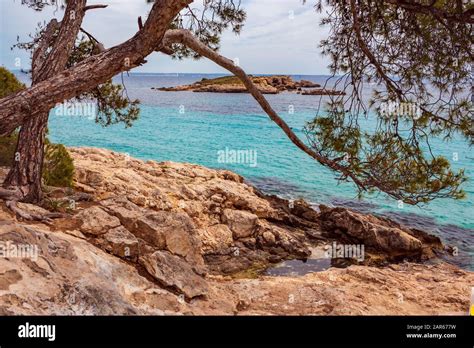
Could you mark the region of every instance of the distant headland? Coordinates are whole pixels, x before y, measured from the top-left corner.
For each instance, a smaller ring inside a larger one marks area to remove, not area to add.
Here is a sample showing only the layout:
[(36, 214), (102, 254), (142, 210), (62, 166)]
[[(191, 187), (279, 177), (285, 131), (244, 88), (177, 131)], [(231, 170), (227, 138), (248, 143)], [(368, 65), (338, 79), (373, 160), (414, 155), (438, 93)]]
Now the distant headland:
[[(283, 75), (273, 75), (271, 76), (251, 76), (254, 83), (263, 94), (278, 94), (282, 92), (291, 92), (304, 95), (343, 95), (346, 94), (342, 91), (321, 88), (321, 85), (306, 80), (294, 81), (292, 77)], [(236, 76), (225, 76), (211, 79), (205, 78), (192, 84), (172, 87), (151, 88), (161, 91), (187, 91), (200, 92), (223, 93), (248, 93), (247, 89), (241, 81)]]

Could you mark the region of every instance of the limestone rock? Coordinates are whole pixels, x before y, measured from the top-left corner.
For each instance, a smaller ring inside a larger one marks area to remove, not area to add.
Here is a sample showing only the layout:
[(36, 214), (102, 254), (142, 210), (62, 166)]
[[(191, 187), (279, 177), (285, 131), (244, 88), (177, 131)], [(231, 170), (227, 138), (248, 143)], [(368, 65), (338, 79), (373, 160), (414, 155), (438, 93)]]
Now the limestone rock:
[[(456, 267), (444, 263), (433, 265), (423, 265), (408, 263), (384, 268), (360, 266), (351, 266), (345, 269), (335, 268), (322, 272), (312, 273), (299, 277), (266, 277), (256, 280), (243, 280), (231, 283), (230, 289), (241, 297), (234, 299), (239, 315), (390, 315), (413, 315), (418, 312), (427, 315), (467, 315), (470, 304), (470, 288), (469, 281), (474, 281), (473, 272), (456, 271)], [(239, 306), (244, 297), (245, 306)]]
[(407, 231), (393, 225), (388, 224), (387, 222), (370, 215), (365, 215), (343, 208), (336, 208), (332, 209), (321, 206), (321, 219), (326, 230), (335, 231), (335, 233), (340, 233), (367, 245), (367, 246), (382, 250), (389, 253), (398, 252), (405, 252), (409, 253), (422, 251), (423, 243), (417, 238), (413, 236)]
[(131, 231), (137, 228), (137, 219), (143, 216), (143, 210), (135, 204), (122, 197), (114, 197), (106, 200), (102, 200), (100, 203), (104, 210), (105, 210), (110, 214), (118, 218), (121, 224)]
[(233, 236), (232, 232), (227, 225), (221, 224), (217, 224), (202, 229), (200, 230), (202, 243), (202, 249), (204, 254), (213, 253), (219, 253), (224, 252), (233, 245)]
[[(311, 253), (305, 241), (305, 237), (304, 233), (294, 230), (290, 233), (279, 226), (267, 223), (262, 223), (258, 229), (258, 240), (264, 250), (267, 250), (275, 256), (280, 256), (283, 260), (287, 256), (291, 255), (295, 258), (301, 259), (305, 259), (310, 256)], [(273, 260), (278, 260), (274, 256)], [(276, 249), (279, 252), (275, 253)]]
[(117, 256), (122, 258), (136, 260), (138, 256), (139, 252), (139, 243), (137, 238), (123, 226), (120, 226), (110, 230), (102, 236), (104, 249), (113, 254)]
[(97, 235), (105, 234), (109, 230), (114, 228), (120, 226), (120, 220), (117, 218), (108, 214), (101, 208), (97, 206), (93, 206), (82, 211), (76, 215), (76, 218), (83, 222), (80, 227), (81, 232), (88, 234)]
[(258, 217), (256, 215), (246, 211), (235, 210), (229, 209), (225, 209), (222, 216), (222, 222), (228, 225), (232, 232), (235, 239), (244, 238), (251, 236), (256, 226), (258, 221)]
[(208, 290), (207, 284), (203, 278), (195, 273), (190, 265), (179, 257), (173, 255), (168, 252), (162, 251), (157, 251), (155, 253), (141, 257), (140, 262), (154, 278), (167, 287), (176, 288), (188, 298), (206, 295)]
[[(140, 161), (109, 151), (90, 148), (71, 149), (70, 150), (76, 166), (84, 172), (100, 172), (102, 180), (98, 181), (86, 175), (77, 177), (76, 184), (94, 188), (98, 203), (105, 212), (119, 219), (121, 224), (137, 238), (144, 252), (149, 253), (159, 250), (166, 250), (200, 266), (208, 266), (212, 273), (242, 272), (251, 267), (263, 268), (281, 260), (296, 258), (305, 259), (310, 253), (311, 244), (337, 241), (364, 244), (375, 256), (364, 261), (368, 264), (374, 260), (381, 263), (389, 257), (403, 258), (408, 256), (420, 259), (434, 257), (433, 244), (429, 238), (423, 238), (398, 225), (379, 219), (375, 221), (367, 215), (358, 216), (348, 213), (335, 224), (330, 216), (342, 213), (319, 214), (306, 202), (298, 200), (291, 205), (288, 201), (274, 196), (268, 197), (243, 181), (243, 177), (226, 170), (214, 170), (196, 165), (168, 162)], [(358, 220), (362, 221), (362, 230), (358, 231)], [(239, 251), (239, 257), (233, 256), (236, 247)], [(341, 221), (350, 224), (346, 226)]]
[(19, 208), (24, 211), (30, 214), (42, 216), (46, 216), (50, 212), (45, 209), (33, 204), (24, 203), (18, 202), (20, 203), (17, 203)]
[[(133, 268), (121, 262), (117, 262), (117, 258), (108, 255), (88, 242), (64, 233), (52, 232), (46, 229), (11, 222), (0, 226), (0, 245), (7, 242), (22, 247), (25, 251), (27, 246), (37, 248), (37, 252), (8, 258), (0, 257), (0, 284), (3, 288), (0, 297), (0, 312), (18, 315), (128, 315), (145, 313), (145, 309), (136, 307), (131, 303), (127, 289), (144, 289), (147, 285)], [(17, 298), (11, 302), (12, 293)]]
[(74, 172), (75, 178), (76, 180), (82, 182), (86, 182), (90, 185), (88, 186), (93, 186), (100, 185), (103, 181), (103, 177), (100, 171), (96, 170), (91, 170), (87, 168), (75, 168), (75, 174)]
[(147, 216), (143, 221), (148, 223), (148, 226), (153, 229), (157, 233), (162, 234), (165, 242), (166, 248), (168, 250), (174, 254), (185, 257), (195, 252), (199, 249), (198, 240), (194, 236), (196, 233), (193, 222), (186, 213), (175, 212), (156, 212)]
[[(0, 257), (0, 314), (13, 315), (161, 315), (165, 314), (208, 315), (357, 315), (413, 315), (466, 314), (469, 307), (469, 295), (474, 279), (473, 273), (445, 263), (434, 257), (442, 250), (441, 240), (422, 231), (407, 228), (385, 218), (362, 214), (340, 208), (321, 208), (321, 213), (314, 212), (305, 202), (295, 202), (292, 209), (287, 200), (268, 197), (243, 181), (241, 177), (228, 171), (214, 170), (195, 165), (167, 162), (140, 161), (107, 150), (82, 148), (70, 149), (77, 171), (75, 188), (95, 194), (93, 202), (77, 203), (78, 214), (56, 220), (50, 225), (35, 223), (19, 223), (0, 200), (0, 252), (8, 245), (37, 246), (37, 256)], [(384, 260), (384, 267), (352, 266), (298, 276), (278, 277), (263, 276), (261, 272), (273, 263), (291, 259), (307, 259), (313, 249), (332, 242), (343, 243), (364, 243), (376, 257)], [(393, 253), (403, 258), (407, 255), (427, 255), (433, 258), (429, 264), (391, 261)], [(282, 86), (289, 82), (282, 79), (275, 82)], [(130, 257), (124, 252), (130, 247)]]
[(303, 200), (299, 199), (299, 200), (294, 201), (291, 210), (292, 213), (297, 216), (305, 219), (314, 222), (319, 220), (319, 215), (316, 211), (312, 209), (308, 203)]
[(262, 236), (266, 244), (270, 245), (274, 245), (276, 241), (275, 239), (275, 235), (272, 233), (268, 231), (266, 231), (262, 233)]

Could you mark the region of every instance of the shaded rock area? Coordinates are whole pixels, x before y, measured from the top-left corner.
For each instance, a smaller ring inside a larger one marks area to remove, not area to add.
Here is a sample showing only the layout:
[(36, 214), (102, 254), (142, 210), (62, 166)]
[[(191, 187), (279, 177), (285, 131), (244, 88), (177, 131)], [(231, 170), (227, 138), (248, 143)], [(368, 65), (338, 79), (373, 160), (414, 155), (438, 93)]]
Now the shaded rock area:
[(174, 288), (183, 293), (188, 298), (192, 298), (206, 295), (208, 291), (206, 281), (193, 270), (192, 266), (177, 256), (165, 251), (156, 251), (155, 253), (146, 255), (140, 258), (140, 262), (152, 277), (159, 281), (167, 287)]
[(434, 257), (437, 252), (440, 253), (444, 251), (444, 246), (439, 238), (420, 230), (405, 227), (393, 221), (379, 217), (358, 213), (342, 207), (331, 208), (321, 205), (320, 208), (321, 212), (320, 216), (321, 224), (325, 235), (337, 238), (341, 242), (349, 244), (356, 243), (362, 244), (370, 251), (374, 253), (382, 252), (387, 260), (394, 261), (398, 258), (419, 260), (426, 260)]
[[(438, 238), (416, 229), (410, 229), (385, 218), (362, 214), (343, 208), (320, 207), (318, 212), (302, 200), (292, 202), (273, 196), (267, 196), (245, 183), (240, 175), (224, 170), (213, 170), (197, 165), (163, 162), (143, 162), (111, 151), (89, 148), (70, 148), (76, 166), (75, 189), (94, 195), (91, 202), (77, 202), (68, 216), (48, 224), (19, 221), (0, 203), (0, 245), (37, 246), (36, 257), (18, 257), (11, 255), (0, 257), (0, 314), (119, 314), (123, 315), (146, 314), (415, 314), (462, 314), (468, 310), (470, 289), (474, 279), (473, 274), (441, 261), (436, 257), (446, 249)], [(331, 258), (332, 267), (324, 271), (297, 277), (263, 276), (263, 271), (285, 260), (306, 260), (321, 257), (321, 251), (335, 243), (345, 245), (364, 245), (364, 258), (348, 256)]]
[[(304, 95), (344, 95), (344, 92), (330, 89), (321, 89), (319, 84), (307, 80), (295, 81), (289, 76), (284, 76), (277, 75), (273, 76), (249, 76), (262, 94), (277, 94), (283, 92), (295, 92)], [(190, 91), (197, 92), (220, 93), (248, 93), (247, 89), (237, 77), (233, 76), (226, 76), (213, 79), (202, 78), (202, 80), (189, 85), (185, 85), (170, 87), (165, 87), (157, 88), (157, 90), (171, 92)]]

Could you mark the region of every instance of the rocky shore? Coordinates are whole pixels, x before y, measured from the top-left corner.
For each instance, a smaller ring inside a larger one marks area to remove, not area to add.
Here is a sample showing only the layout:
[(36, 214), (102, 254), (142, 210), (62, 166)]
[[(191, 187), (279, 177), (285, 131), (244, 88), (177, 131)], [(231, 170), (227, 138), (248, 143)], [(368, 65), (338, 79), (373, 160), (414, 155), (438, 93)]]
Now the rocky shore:
[[(293, 315), (297, 314), (336, 315), (394, 314), (468, 314), (473, 274), (438, 259), (447, 249), (438, 238), (419, 230), (408, 228), (384, 218), (362, 214), (343, 208), (320, 207), (317, 212), (303, 201), (292, 202), (265, 195), (246, 183), (240, 175), (224, 170), (214, 170), (196, 165), (167, 162), (140, 161), (121, 154), (95, 148), (70, 148), (76, 168), (75, 190), (92, 195), (89, 201), (71, 201), (66, 205), (50, 204), (65, 213), (64, 217), (48, 223), (19, 222), (0, 202), (0, 245), (37, 246), (37, 257), (0, 257), (0, 314), (104, 314), (174, 314), (197, 315), (211, 314), (240, 315), (266, 314)], [(330, 269), (300, 276), (267, 276), (262, 272), (290, 259), (309, 260), (326, 256), (329, 246), (362, 246), (363, 255), (332, 255)], [(63, 203), (65, 193), (58, 190), (47, 195)], [(23, 209), (43, 209), (24, 204)], [(5, 173), (4, 169), (0, 174), (0, 183)]]
[[(262, 94), (278, 94), (282, 92), (291, 92), (304, 95), (344, 95), (344, 92), (330, 89), (322, 89), (320, 85), (307, 80), (295, 81), (289, 76), (284, 76), (277, 75), (273, 76), (268, 76), (250, 77)], [(218, 77), (220, 78), (211, 79), (203, 78), (202, 80), (192, 84), (173, 87), (167, 87), (157, 88), (157, 90), (170, 92), (171, 91), (177, 92), (182, 91), (202, 92), (215, 93), (248, 93), (247, 89), (237, 77), (231, 76)]]

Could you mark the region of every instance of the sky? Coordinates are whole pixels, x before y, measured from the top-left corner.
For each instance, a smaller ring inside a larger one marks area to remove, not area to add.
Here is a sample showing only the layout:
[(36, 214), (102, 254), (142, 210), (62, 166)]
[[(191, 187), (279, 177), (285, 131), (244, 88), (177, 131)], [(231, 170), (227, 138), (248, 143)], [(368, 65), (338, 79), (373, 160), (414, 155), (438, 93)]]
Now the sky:
[[(329, 59), (320, 54), (319, 42), (327, 36), (328, 29), (318, 25), (323, 15), (316, 12), (314, 8), (314, 1), (307, 1), (304, 5), (301, 0), (242, 0), (242, 7), (247, 11), (247, 20), (241, 34), (237, 36), (230, 31), (225, 32), (222, 38), (221, 53), (231, 59), (238, 59), (240, 64), (248, 73), (259, 74), (328, 74)], [(63, 14), (51, 5), (40, 13), (21, 5), (21, 0), (0, 0), (0, 64), (10, 69), (29, 69), (30, 64), (29, 53), (17, 49), (11, 50), (19, 35), (20, 41), (27, 41), (29, 34), (34, 32), (39, 23), (50, 20), (54, 16), (61, 18)], [(82, 27), (92, 34), (108, 48), (121, 43), (134, 35), (137, 30), (137, 20), (139, 16), (146, 17), (151, 7), (145, 0), (89, 0), (87, 4), (109, 4), (108, 8), (90, 11), (87, 14)], [(172, 73), (224, 73), (223, 69), (204, 59), (197, 61), (190, 59), (178, 61), (159, 53), (154, 53), (148, 59), (148, 64), (133, 70), (137, 72)], [(204, 0), (196, 0), (194, 4), (199, 5)]]

